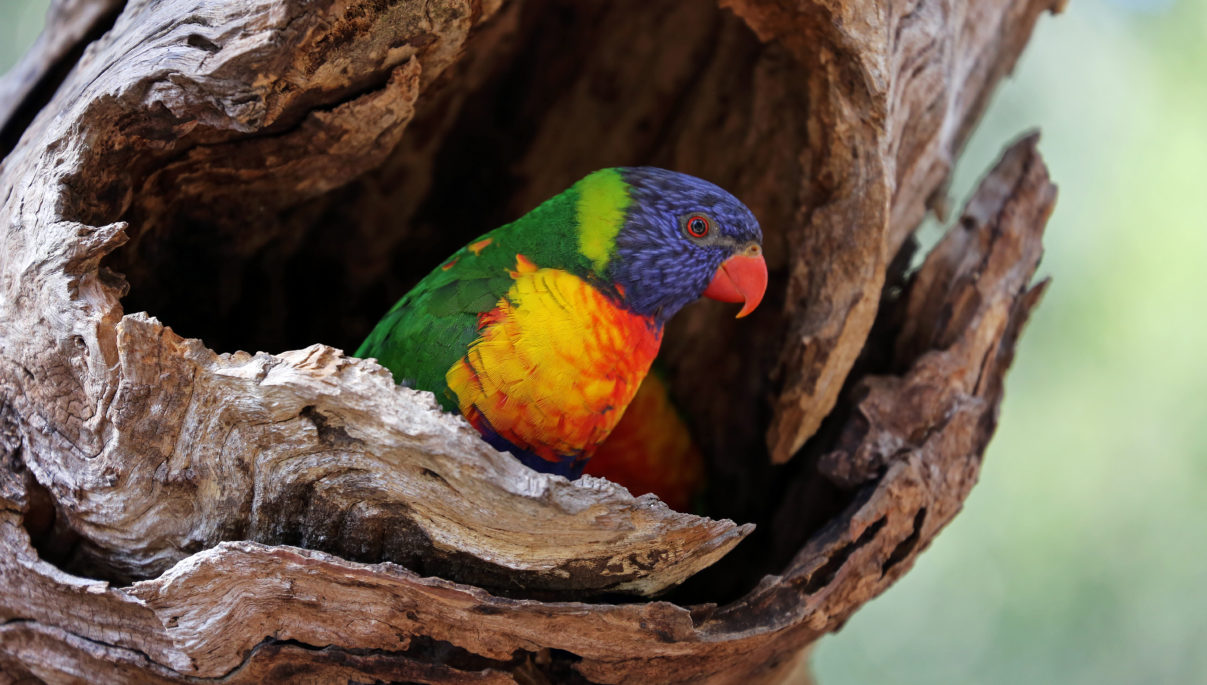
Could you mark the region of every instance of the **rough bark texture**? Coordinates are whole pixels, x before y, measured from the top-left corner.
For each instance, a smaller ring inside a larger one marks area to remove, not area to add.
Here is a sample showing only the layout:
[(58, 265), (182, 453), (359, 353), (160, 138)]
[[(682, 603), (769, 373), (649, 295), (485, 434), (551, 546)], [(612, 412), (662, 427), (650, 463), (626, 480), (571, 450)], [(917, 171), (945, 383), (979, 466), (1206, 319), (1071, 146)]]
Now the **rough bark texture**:
[[(318, 681), (519, 682), (773, 682), (791, 672), (804, 648), (894, 581), (962, 505), (993, 429), (1015, 340), (1043, 288), (1030, 286), (1055, 193), (1031, 137), (1012, 145), (924, 265), (907, 277), (913, 231), (930, 205), (940, 204), (955, 154), (1049, 1), (838, 1), (691, 3), (466, 2), (137, 0), (125, 2), (56, 2), (46, 36), (3, 83), (0, 198), (0, 672), (49, 680), (266, 682), (308, 673)], [(638, 163), (665, 165), (715, 180), (748, 202), (764, 224), (773, 284), (760, 311), (738, 323), (724, 306), (696, 305), (676, 320), (664, 346), (674, 387), (724, 488), (708, 505), (717, 520), (679, 513), (596, 478), (572, 482), (531, 472), (487, 447), (463, 421), (438, 413), (431, 396), (396, 387), (378, 364), (344, 355), (398, 295), (449, 251), (600, 166)]]

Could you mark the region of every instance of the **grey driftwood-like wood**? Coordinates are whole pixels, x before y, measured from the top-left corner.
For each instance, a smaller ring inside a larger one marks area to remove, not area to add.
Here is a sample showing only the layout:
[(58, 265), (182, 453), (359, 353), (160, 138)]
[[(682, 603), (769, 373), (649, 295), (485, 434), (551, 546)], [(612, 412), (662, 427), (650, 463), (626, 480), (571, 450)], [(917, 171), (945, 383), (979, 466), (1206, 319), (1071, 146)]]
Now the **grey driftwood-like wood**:
[[(802, 650), (898, 578), (960, 507), (978, 474), (1017, 337), (1043, 286), (1031, 286), (1054, 193), (1032, 136), (1010, 147), (944, 239), (896, 295), (912, 233), (928, 207), (943, 205), (945, 179), (967, 134), (1050, 2), (819, 2), (642, 3), (131, 0), (125, 4), (58, 2), (48, 33), (0, 89), (35, 108), (0, 167), (0, 672), (54, 682), (262, 682), (307, 676), (321, 682), (776, 682), (797, 667)], [(342, 353), (416, 276), (450, 250), (601, 165), (655, 163), (713, 178), (747, 201), (764, 223), (773, 284), (762, 309), (741, 323), (722, 305), (697, 305), (677, 319), (665, 342), (674, 387), (726, 487), (711, 509), (742, 518), (738, 523), (680, 513), (600, 479), (567, 480), (534, 473), (487, 447), (463, 421), (439, 413), (431, 396), (395, 386), (384, 368)], [(707, 568), (712, 581), (649, 601)], [(834, 426), (805, 442), (828, 415)]]

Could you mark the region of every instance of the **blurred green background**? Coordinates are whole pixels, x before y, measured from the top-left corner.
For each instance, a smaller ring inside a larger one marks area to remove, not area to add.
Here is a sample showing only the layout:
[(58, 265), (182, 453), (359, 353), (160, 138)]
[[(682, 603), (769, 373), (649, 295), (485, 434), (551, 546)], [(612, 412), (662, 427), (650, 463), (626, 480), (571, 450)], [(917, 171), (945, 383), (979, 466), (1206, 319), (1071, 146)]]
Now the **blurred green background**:
[[(1008, 141), (1033, 126), (1043, 130), (1042, 148), (1060, 192), (1040, 273), (1056, 279), (1025, 333), (1009, 380), (1000, 429), (990, 448), (981, 479), (962, 512), (899, 584), (856, 614), (840, 633), (824, 638), (815, 652), (814, 670), (821, 684), (1006, 684), (1207, 683), (1207, 353), (1207, 164), (1207, 2), (1155, 0), (1074, 0), (1062, 16), (1043, 18), (1014, 75), (998, 92), (957, 168), (951, 196), (962, 200)], [(0, 0), (0, 72), (8, 69), (34, 40), (49, 0)], [(927, 243), (937, 239), (940, 228), (931, 224), (922, 230)]]

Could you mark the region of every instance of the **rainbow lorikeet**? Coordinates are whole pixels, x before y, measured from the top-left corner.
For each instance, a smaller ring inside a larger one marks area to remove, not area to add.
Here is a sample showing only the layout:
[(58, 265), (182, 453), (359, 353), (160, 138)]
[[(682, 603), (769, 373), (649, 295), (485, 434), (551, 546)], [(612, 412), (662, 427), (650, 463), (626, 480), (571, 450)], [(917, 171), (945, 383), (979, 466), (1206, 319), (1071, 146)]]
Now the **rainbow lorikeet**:
[(460, 412), (497, 450), (508, 451), (533, 469), (578, 478), (587, 460), (618, 423), (656, 357), (666, 320), (701, 295), (722, 301), (745, 303), (737, 316), (745, 316), (759, 304), (768, 282), (759, 226), (751, 211), (725, 190), (695, 177), (652, 167), (610, 168), (592, 173), (520, 218), (474, 240), (428, 274), (382, 318), (355, 354), (378, 359), (400, 383), (432, 392), (446, 410)]

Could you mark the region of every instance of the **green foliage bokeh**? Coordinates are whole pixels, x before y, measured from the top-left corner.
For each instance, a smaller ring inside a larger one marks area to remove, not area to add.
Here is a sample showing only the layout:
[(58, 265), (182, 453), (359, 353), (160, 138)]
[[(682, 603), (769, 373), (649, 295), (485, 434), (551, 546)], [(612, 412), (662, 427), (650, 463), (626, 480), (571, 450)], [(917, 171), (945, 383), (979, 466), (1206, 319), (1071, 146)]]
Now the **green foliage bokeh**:
[[(1058, 17), (1044, 17), (1014, 76), (998, 92), (955, 172), (952, 197), (962, 200), (1009, 140), (1035, 126), (1044, 132), (1040, 147), (1061, 190), (1040, 272), (1055, 279), (1024, 336), (1010, 377), (999, 431), (989, 450), (981, 480), (962, 513), (902, 581), (857, 614), (839, 634), (822, 639), (813, 666), (822, 685), (1009, 684), (1207, 683), (1207, 446), (1207, 196), (1207, 3), (1188, 0), (1079, 0)], [(0, 72), (7, 70), (34, 41), (49, 0), (0, 0)], [(927, 242), (936, 241), (941, 228), (932, 224), (922, 230)]]

